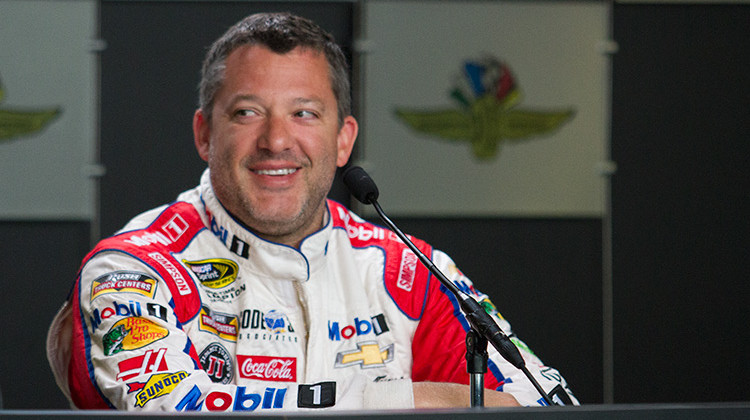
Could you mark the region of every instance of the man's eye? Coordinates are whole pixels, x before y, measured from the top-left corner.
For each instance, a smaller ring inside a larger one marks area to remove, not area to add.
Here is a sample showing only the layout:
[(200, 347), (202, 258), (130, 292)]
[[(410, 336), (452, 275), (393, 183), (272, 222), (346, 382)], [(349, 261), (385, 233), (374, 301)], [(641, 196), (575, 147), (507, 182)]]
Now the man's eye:
[(235, 115), (238, 116), (242, 117), (247, 116), (252, 116), (257, 114), (254, 110), (250, 109), (240, 109), (236, 111), (235, 110)]
[(317, 116), (317, 114), (311, 111), (307, 110), (301, 110), (296, 113), (297, 116), (303, 118), (316, 118)]

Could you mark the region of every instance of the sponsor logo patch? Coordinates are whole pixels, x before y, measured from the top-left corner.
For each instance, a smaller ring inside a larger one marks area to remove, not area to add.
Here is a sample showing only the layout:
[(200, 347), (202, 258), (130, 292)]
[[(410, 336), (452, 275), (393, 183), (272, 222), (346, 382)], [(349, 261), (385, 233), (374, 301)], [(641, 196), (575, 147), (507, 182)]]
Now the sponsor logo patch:
[[(130, 300), (127, 304), (121, 303), (117, 301), (113, 301), (111, 306), (103, 307), (100, 312), (99, 308), (95, 308), (92, 315), (89, 318), (93, 330), (96, 330), (104, 320), (108, 319), (114, 316), (127, 317), (138, 317), (142, 316), (141, 302)], [(168, 311), (166, 307), (149, 301), (146, 305), (148, 315), (167, 321)]]
[(140, 247), (158, 243), (165, 246), (168, 246), (175, 242), (187, 231), (189, 226), (182, 216), (176, 213), (172, 218), (162, 225), (160, 231), (148, 231), (140, 235), (132, 235), (127, 239), (124, 240), (124, 242)]
[(157, 350), (147, 350), (145, 354), (124, 360), (118, 363), (119, 372), (116, 377), (116, 380), (127, 381), (141, 375), (163, 372), (168, 370), (167, 364), (164, 356), (167, 350), (165, 347)]
[(226, 301), (230, 301), (237, 297), (241, 294), (246, 290), (246, 284), (241, 284), (236, 287), (230, 287), (224, 290), (217, 290), (203, 289), (209, 299), (210, 300), (215, 302), (220, 301), (224, 302)]
[(129, 384), (129, 393), (139, 391), (135, 396), (136, 402), (135, 407), (144, 407), (145, 404), (152, 400), (171, 393), (174, 389), (181, 381), (189, 376), (186, 371), (178, 371), (180, 372), (155, 374), (150, 377), (147, 382), (142, 383), (137, 382)]
[(187, 265), (196, 276), (203, 286), (213, 289), (217, 289), (225, 287), (233, 283), (236, 279), (238, 272), (238, 266), (235, 262), (228, 259), (217, 259), (208, 259), (196, 261), (192, 261), (182, 260), (183, 263)]
[(199, 315), (199, 328), (200, 330), (209, 332), (221, 338), (229, 341), (236, 342), (238, 331), (238, 316), (211, 311), (211, 309), (205, 306), (203, 306)]
[(92, 314), (89, 318), (89, 320), (93, 330), (97, 330), (103, 320), (109, 319), (113, 316), (129, 317), (130, 316), (141, 316), (142, 312), (140, 302), (130, 300), (127, 304), (116, 301), (112, 301), (112, 306), (108, 306), (101, 309), (95, 308)]
[(380, 335), (390, 330), (383, 314), (378, 314), (378, 315), (371, 317), (369, 321), (366, 319), (362, 319), (355, 317), (353, 324), (347, 325), (340, 327), (339, 322), (328, 321), (329, 339), (333, 341), (337, 341), (349, 339), (355, 336), (360, 336), (372, 333), (376, 335)]
[(288, 357), (260, 356), (255, 356), (237, 355), (239, 370), (239, 376), (243, 378), (267, 381), (292, 382), (296, 382), (296, 358)]
[(117, 271), (100, 276), (92, 282), (91, 295), (91, 300), (108, 293), (136, 293), (150, 298), (154, 297), (157, 281), (153, 278), (144, 273), (124, 271)]
[(382, 367), (387, 363), (394, 359), (394, 344), (390, 344), (380, 348), (377, 342), (372, 342), (365, 342), (357, 343), (357, 349), (348, 351), (339, 352), (336, 357), (334, 368), (343, 368), (358, 365), (363, 369)]
[(203, 369), (208, 375), (213, 382), (226, 384), (230, 382), (233, 376), (234, 368), (233, 358), (225, 348), (219, 343), (210, 343), (199, 355), (199, 360)]
[(204, 404), (207, 411), (226, 411), (230, 409), (237, 411), (253, 411), (259, 408), (264, 409), (279, 409), (283, 407), (286, 392), (286, 388), (278, 388), (266, 387), (263, 395), (254, 393), (247, 393), (245, 386), (237, 386), (234, 395), (223, 391), (212, 391), (208, 392), (204, 399), (199, 387), (196, 384), (174, 408), (178, 411), (194, 411), (201, 410)]
[(295, 331), (287, 316), (283, 312), (276, 310), (271, 310), (266, 313), (256, 309), (246, 309), (241, 313), (240, 320), (241, 331), (246, 332), (240, 335), (240, 339), (250, 339), (270, 341), (284, 341), (297, 342), (298, 338), (293, 333)]
[(115, 323), (106, 334), (102, 337), (102, 344), (105, 356), (109, 356), (124, 351), (128, 351), (138, 349), (146, 346), (154, 342), (162, 339), (168, 335), (168, 330), (145, 318), (139, 317), (128, 317)]
[(298, 387), (298, 407), (305, 408), (321, 408), (335, 406), (336, 386), (336, 382), (330, 382), (322, 382), (310, 385), (306, 384), (300, 384)]
[(402, 289), (408, 292), (412, 290), (417, 266), (418, 258), (411, 250), (405, 248), (402, 252), (398, 278), (397, 283), (397, 287)]
[(189, 285), (187, 281), (174, 264), (162, 254), (159, 252), (152, 252), (147, 255), (161, 265), (170, 275), (174, 281), (180, 295), (189, 295), (191, 292)]

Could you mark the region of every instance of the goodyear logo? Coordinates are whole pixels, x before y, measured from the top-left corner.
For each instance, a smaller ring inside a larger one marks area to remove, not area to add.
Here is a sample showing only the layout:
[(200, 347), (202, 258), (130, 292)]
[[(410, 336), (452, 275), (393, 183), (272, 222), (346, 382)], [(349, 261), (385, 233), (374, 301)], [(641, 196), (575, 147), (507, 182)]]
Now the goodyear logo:
[(385, 363), (392, 361), (394, 357), (394, 344), (390, 344), (381, 348), (377, 342), (363, 342), (357, 344), (357, 349), (338, 353), (336, 359), (334, 367), (341, 368), (358, 365), (363, 369), (379, 367), (385, 366)]
[(180, 371), (175, 373), (171, 373), (155, 374), (150, 377), (143, 387), (135, 396), (136, 400), (135, 406), (140, 407), (144, 407), (145, 404), (154, 399), (162, 396), (171, 393), (177, 385), (184, 379), (188, 377), (187, 371)]
[(165, 337), (169, 334), (168, 330), (145, 318), (139, 317), (129, 317), (116, 322), (103, 337), (102, 342), (105, 356), (109, 356), (124, 351), (135, 350), (146, 346)]
[(124, 271), (117, 271), (99, 277), (92, 282), (91, 293), (91, 300), (108, 293), (124, 292), (141, 294), (153, 299), (156, 288), (156, 280), (143, 273)]
[(208, 307), (203, 306), (199, 315), (199, 329), (214, 334), (223, 339), (236, 342), (238, 330), (238, 318), (237, 316), (211, 311)]
[(235, 281), (238, 273), (238, 265), (233, 261), (226, 259), (208, 259), (196, 261), (192, 261), (182, 260), (193, 272), (201, 283), (208, 288), (215, 289), (226, 287)]

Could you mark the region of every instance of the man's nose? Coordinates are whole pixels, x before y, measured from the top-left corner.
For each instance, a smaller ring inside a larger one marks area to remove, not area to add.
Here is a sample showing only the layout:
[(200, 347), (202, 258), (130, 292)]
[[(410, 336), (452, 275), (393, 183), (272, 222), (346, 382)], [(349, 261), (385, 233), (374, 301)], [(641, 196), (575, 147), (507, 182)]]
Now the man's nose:
[(273, 116), (268, 118), (265, 124), (263, 134), (259, 140), (257, 147), (268, 150), (273, 153), (277, 153), (291, 148), (292, 142), (292, 138), (288, 126), (289, 122), (282, 116)]

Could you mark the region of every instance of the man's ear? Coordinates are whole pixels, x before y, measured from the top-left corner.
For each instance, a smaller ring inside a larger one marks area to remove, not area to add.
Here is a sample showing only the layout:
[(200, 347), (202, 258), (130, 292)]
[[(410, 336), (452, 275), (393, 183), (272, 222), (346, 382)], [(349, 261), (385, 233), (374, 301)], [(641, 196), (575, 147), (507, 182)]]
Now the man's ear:
[(353, 148), (358, 132), (358, 124), (355, 118), (351, 116), (347, 116), (345, 119), (343, 124), (339, 131), (337, 138), (338, 149), (337, 160), (337, 167), (343, 167), (347, 162), (352, 152)]
[(193, 119), (193, 126), (194, 142), (199, 155), (204, 161), (208, 162), (210, 143), (210, 129), (209, 124), (201, 109), (195, 111)]

